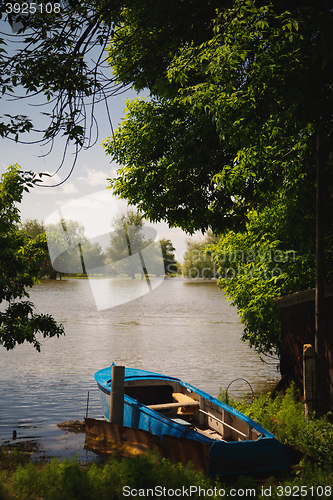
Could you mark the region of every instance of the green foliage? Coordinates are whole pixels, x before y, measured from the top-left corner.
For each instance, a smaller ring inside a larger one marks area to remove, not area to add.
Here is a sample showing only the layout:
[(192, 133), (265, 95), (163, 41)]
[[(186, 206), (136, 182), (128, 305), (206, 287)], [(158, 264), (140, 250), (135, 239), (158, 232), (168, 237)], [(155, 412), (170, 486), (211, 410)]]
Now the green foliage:
[[(149, 488), (153, 489), (157, 486), (167, 489), (181, 489), (196, 485), (208, 489), (220, 485), (214, 481), (206, 477), (201, 473), (197, 473), (190, 467), (184, 467), (180, 464), (173, 466), (168, 461), (160, 459), (153, 454), (120, 460), (112, 456), (103, 467), (93, 464), (88, 468), (81, 468), (76, 460), (67, 460), (60, 462), (54, 459), (42, 469), (30, 464), (25, 467), (19, 466), (12, 479), (11, 484), (12, 491), (23, 500), (27, 499), (41, 498), (45, 500), (69, 500), (80, 499), (99, 500), (120, 499), (124, 498), (123, 487), (126, 486), (129, 490), (134, 489), (133, 495), (140, 496), (138, 491)], [(192, 498), (199, 498), (199, 494), (192, 494)], [(213, 495), (212, 499), (217, 499), (218, 495)]]
[(84, 264), (85, 269), (88, 274), (92, 274), (94, 268), (98, 268), (103, 266), (105, 261), (105, 256), (102, 250), (101, 245), (97, 242), (92, 243), (89, 239), (82, 244), (82, 252)]
[(0, 303), (4, 302), (5, 310), (0, 312), (0, 344), (7, 349), (12, 349), (16, 344), (20, 344), (26, 341), (32, 343), (36, 349), (40, 351), (40, 344), (35, 334), (40, 333), (45, 337), (60, 336), (63, 332), (63, 327), (58, 325), (50, 315), (35, 314), (33, 304), (22, 298), (30, 296), (26, 289), (33, 286), (38, 280), (40, 260), (47, 257), (45, 236), (41, 235), (33, 240), (25, 233), (19, 229), (20, 215), (17, 205), (22, 200), (22, 193), (37, 182), (36, 176), (30, 173), (21, 173), (18, 165), (12, 165), (7, 168), (7, 172), (1, 176), (0, 193)]
[(56, 272), (52, 267), (47, 245), (45, 234), (45, 226), (36, 219), (29, 219), (24, 221), (20, 225), (20, 229), (36, 242), (42, 243), (44, 247), (44, 252), (43, 256), (39, 261), (39, 265), (38, 278), (48, 277), (56, 279)]
[(175, 255), (174, 253), (176, 249), (174, 248), (172, 243), (170, 239), (162, 238), (160, 241), (161, 250), (162, 250), (164, 269), (165, 274), (176, 274), (177, 272), (177, 264), (175, 260)]
[[(315, 466), (326, 471), (333, 472), (333, 425), (327, 421), (327, 417), (306, 419), (304, 412), (304, 405), (299, 401), (297, 391), (293, 384), (286, 392), (285, 396), (279, 395), (272, 400), (270, 393), (261, 396), (253, 401), (250, 405), (243, 401), (237, 401), (229, 399), (228, 404), (235, 408), (259, 423), (265, 428), (274, 434), (283, 444), (291, 446), (307, 455), (315, 462)], [(225, 393), (220, 393), (220, 399), (225, 400)]]
[(178, 226), (191, 233), (198, 229), (206, 229), (210, 226), (214, 228), (224, 229), (233, 217), (231, 213), (233, 203), (228, 194), (219, 189), (213, 181), (213, 176), (219, 173), (223, 164), (231, 160), (230, 154), (224, 150), (211, 118), (201, 113), (190, 113), (186, 107), (173, 100), (161, 98), (149, 100), (139, 99), (127, 101), (126, 117), (113, 136), (102, 141), (106, 154), (111, 155), (121, 166), (115, 178), (109, 181), (114, 194), (127, 200), (131, 205), (135, 205), (144, 213), (146, 218), (155, 222), (166, 220), (171, 227)]
[(10, 498), (9, 496), (8, 489), (6, 486), (6, 479), (7, 475), (3, 472), (0, 471), (0, 500), (6, 500)]
[[(153, 220), (164, 219), (189, 231), (211, 228), (220, 232), (241, 226), (248, 210), (261, 210), (277, 192), (294, 199), (310, 214), (314, 212), (316, 134), (319, 123), (323, 127), (328, 143), (331, 138), (331, 119), (333, 103), (330, 90), (332, 83), (332, 44), (330, 40), (332, 13), (324, 1), (286, 4), (279, 1), (267, 3), (237, 0), (217, 6), (215, 13), (213, 2), (208, 2), (207, 12), (212, 12), (210, 23), (202, 13), (202, 27), (196, 25), (179, 40), (177, 49), (166, 37), (165, 44), (155, 48), (165, 56), (154, 65), (149, 65), (149, 57), (139, 58), (140, 49), (146, 54), (157, 41), (163, 31), (161, 20), (152, 15), (148, 19), (149, 29), (137, 32), (140, 18), (134, 7), (123, 13), (121, 26), (115, 30), (120, 35), (112, 40), (109, 49), (109, 62), (121, 81), (132, 82), (139, 88), (148, 87), (153, 100), (129, 103), (127, 116), (114, 138), (104, 141), (105, 150), (114, 156), (121, 165), (118, 176), (110, 182), (114, 192), (134, 204), (138, 203), (145, 216)], [(327, 196), (327, 212), (332, 211), (332, 200)], [(333, 185), (331, 172), (326, 180), (331, 190)], [(193, 18), (200, 9), (195, 3)], [(328, 160), (327, 148), (324, 156)]]
[(45, 229), (47, 235), (47, 239), (51, 255), (49, 259), (53, 258), (53, 265), (56, 270), (63, 273), (90, 273), (90, 270), (100, 267), (104, 264), (105, 257), (101, 245), (97, 242), (92, 243), (85, 235), (85, 229), (84, 225), (74, 220), (68, 220), (62, 219), (59, 223), (53, 224), (48, 224)]
[(217, 278), (217, 267), (214, 261), (213, 254), (209, 247), (217, 242), (217, 237), (213, 235), (212, 231), (209, 229), (202, 240), (187, 241), (187, 248), (184, 255), (184, 261), (182, 265), (182, 273), (184, 277), (193, 278)]
[(15, 491), (19, 492), (22, 499), (31, 499), (31, 496), (38, 496), (42, 495), (42, 498), (46, 500), (74, 500), (78, 498), (83, 500), (91, 498), (90, 495), (88, 478), (84, 471), (75, 460), (66, 460), (60, 463), (55, 459), (42, 470), (38, 470), (31, 462), (25, 467), (19, 467), (13, 477), (12, 486)]
[[(314, 242), (306, 236), (314, 222), (303, 211), (303, 217), (295, 205), (277, 198), (272, 204), (260, 212), (252, 211), (248, 213), (245, 231), (236, 233), (231, 231), (223, 235), (214, 249), (214, 256), (220, 275), (219, 283), (228, 297), (237, 308), (245, 327), (243, 337), (260, 352), (279, 352), (281, 341), (280, 315), (274, 304), (274, 299), (295, 292), (312, 288), (315, 284), (315, 271)], [(328, 282), (332, 279), (331, 264), (332, 245), (328, 240), (326, 261)]]
[(139, 91), (148, 87), (153, 95), (159, 95), (168, 96), (177, 92), (177, 88), (171, 86), (166, 77), (166, 71), (179, 47), (186, 46), (190, 39), (200, 43), (206, 39), (208, 29), (215, 14), (215, 9), (220, 6), (219, 0), (207, 0), (203, 2), (199, 0), (184, 0), (180, 2), (169, 1), (157, 2), (153, 0), (140, 1), (135, 0), (126, 3), (126, 7), (120, 11), (119, 21), (115, 27), (115, 33), (108, 46), (109, 62), (118, 80), (125, 84), (131, 84)]
[[(114, 193), (134, 204), (138, 203), (145, 216), (153, 220), (165, 220), (191, 233), (196, 229), (205, 230), (209, 227), (223, 236), (215, 254), (222, 276), (221, 285), (238, 309), (245, 325), (244, 338), (260, 352), (278, 352), (281, 342), (279, 319), (272, 300), (282, 295), (314, 287), (316, 151), (316, 137), (319, 129), (324, 134), (323, 159), (330, 166), (329, 154), (332, 137), (331, 117), (333, 110), (332, 88), (333, 50), (331, 35), (333, 12), (324, 0), (287, 3), (279, 0), (266, 3), (250, 0), (234, 0), (217, 6), (209, 22), (204, 15), (202, 28), (195, 26), (179, 40), (177, 49), (168, 39), (157, 51), (165, 55), (152, 70), (146, 60), (139, 60), (139, 49), (147, 53), (146, 40), (153, 45), (163, 31), (159, 20), (152, 16), (148, 22), (150, 29), (135, 35), (140, 17), (133, 7), (123, 14), (121, 26), (116, 31), (120, 36), (111, 41), (109, 48), (109, 62), (121, 81), (132, 82), (140, 89), (147, 86), (153, 99), (128, 102), (126, 117), (114, 137), (104, 140), (104, 148), (122, 165), (111, 184)], [(331, 279), (333, 248), (330, 236), (333, 230), (332, 218), (326, 217), (326, 256), (327, 284)], [(326, 168), (325, 210), (327, 215), (333, 210), (333, 177), (331, 168)], [(189, 263), (188, 269), (199, 269), (201, 249), (197, 249), (197, 260)], [(243, 253), (260, 254), (256, 261), (239, 257)], [(223, 252), (237, 256), (233, 259), (223, 256)], [(129, 70), (130, 65), (138, 70), (133, 74)], [(209, 1), (208, 12), (214, 6)]]
[[(214, 117), (219, 133), (229, 147), (235, 147), (238, 151), (231, 168), (219, 178), (225, 185), (240, 177), (240, 181), (255, 180), (259, 173), (262, 183), (268, 173), (270, 180), (281, 183), (286, 181), (281, 176), (282, 171), (292, 179), (294, 159), (306, 142), (312, 142), (313, 133), (320, 120), (327, 126), (326, 133), (330, 133), (330, 118), (333, 101), (329, 89), (332, 82), (332, 43), (323, 46), (323, 40), (328, 40), (330, 31), (329, 21), (333, 13), (324, 2), (309, 2), (300, 10), (295, 2), (285, 10), (283, 2), (277, 1), (266, 4), (250, 0), (245, 2), (235, 0), (231, 6), (222, 7), (215, 18), (211, 37), (201, 45), (190, 44), (182, 48), (169, 67), (169, 78), (179, 82), (183, 100), (194, 109), (202, 109)], [(318, 29), (322, 34), (322, 38), (317, 37)], [(260, 191), (260, 184), (253, 188)]]
[[(107, 256), (114, 271), (120, 274), (124, 273), (134, 279), (136, 274), (141, 274), (142, 278), (149, 273), (158, 276), (164, 275), (165, 267), (169, 261), (163, 257), (162, 248), (159, 241), (154, 241), (156, 237), (156, 231), (144, 225), (143, 217), (140, 211), (128, 210), (126, 214), (116, 216), (112, 222), (113, 231), (111, 233), (110, 246), (106, 249)], [(164, 255), (171, 251), (172, 245), (170, 240), (166, 240), (162, 243), (164, 247)]]
[[(301, 496), (305, 498), (314, 498), (311, 488), (326, 486), (324, 498), (329, 498), (329, 488), (333, 483), (331, 460), (332, 448), (330, 440), (332, 437), (330, 424), (320, 421), (319, 425), (314, 421), (308, 422), (304, 420), (301, 405), (288, 396), (284, 403), (282, 398), (272, 402), (267, 395), (254, 403), (260, 415), (265, 415), (268, 424), (276, 422), (274, 411), (278, 412), (280, 427), (286, 427), (285, 420), (291, 425), (287, 436), (294, 435), (295, 439), (288, 441), (298, 444), (298, 439), (302, 439), (302, 428), (321, 431), (325, 428), (327, 432), (317, 447), (323, 444), (325, 448), (318, 461), (303, 460), (299, 468), (282, 478), (271, 478), (259, 484), (250, 477), (242, 477), (224, 484), (214, 478), (208, 478), (202, 473), (195, 472), (190, 466), (172, 465), (166, 460), (161, 459), (154, 454), (143, 455), (125, 459), (119, 459), (113, 455), (104, 465), (80, 466), (75, 459), (60, 462), (54, 458), (51, 463), (41, 466), (29, 464), (24, 467), (19, 466), (14, 473), (1, 475), (6, 483), (0, 490), (2, 495), (1, 499), (18, 498), (22, 500), (56, 500), (64, 499), (119, 500), (125, 497), (132, 498), (147, 496), (154, 497), (154, 488), (159, 487), (162, 491), (162, 496), (166, 498), (187, 498), (192, 487), (191, 498), (198, 499), (204, 496), (203, 489), (207, 492), (206, 496), (215, 500), (224, 497), (243, 498), (247, 496), (265, 499), (262, 489), (272, 487), (270, 498), (285, 498), (290, 496), (288, 492), (301, 487), (308, 493)], [(233, 403), (242, 411), (246, 412), (250, 407), (244, 403)], [(286, 493), (284, 497), (278, 487), (284, 486)], [(306, 448), (301, 448), (313, 452), (315, 448)], [(323, 467), (322, 460), (330, 460)], [(249, 414), (253, 417), (253, 405)], [(319, 498), (323, 496), (319, 487)], [(199, 486), (202, 490), (199, 495)]]
[(113, 219), (112, 224), (113, 230), (111, 234), (110, 246), (108, 247), (106, 252), (115, 270), (119, 273), (124, 273), (135, 279), (135, 273), (143, 273), (141, 260), (131, 259), (127, 257), (137, 254), (150, 245), (152, 241), (146, 238), (142, 216), (139, 211), (129, 210), (126, 214), (117, 216)]
[(35, 238), (40, 234), (44, 233), (45, 229), (43, 223), (41, 223), (36, 219), (28, 219), (21, 222), (20, 227), (21, 229), (34, 239)]

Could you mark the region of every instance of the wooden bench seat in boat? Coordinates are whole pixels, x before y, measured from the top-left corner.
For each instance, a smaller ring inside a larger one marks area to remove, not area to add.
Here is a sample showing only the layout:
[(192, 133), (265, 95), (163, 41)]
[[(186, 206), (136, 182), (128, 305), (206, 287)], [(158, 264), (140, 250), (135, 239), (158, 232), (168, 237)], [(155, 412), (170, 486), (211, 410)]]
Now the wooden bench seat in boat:
[(186, 395), (182, 393), (173, 393), (172, 395), (174, 399), (180, 403), (184, 403), (178, 408), (177, 413), (179, 415), (189, 415), (195, 413), (199, 407), (199, 401), (197, 401), (187, 395)]
[(173, 393), (172, 395), (176, 402), (150, 405), (146, 405), (151, 409), (158, 411), (165, 411), (169, 410), (173, 408), (178, 408), (177, 414), (183, 414), (194, 413), (199, 407), (199, 401), (197, 401), (184, 394), (180, 393)]

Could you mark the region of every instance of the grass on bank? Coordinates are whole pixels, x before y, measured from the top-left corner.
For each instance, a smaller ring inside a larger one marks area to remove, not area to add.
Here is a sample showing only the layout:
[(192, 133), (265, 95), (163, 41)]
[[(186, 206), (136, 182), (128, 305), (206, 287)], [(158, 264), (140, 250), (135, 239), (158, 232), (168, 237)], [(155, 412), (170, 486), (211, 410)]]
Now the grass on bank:
[[(263, 395), (249, 404), (228, 399), (228, 404), (251, 417), (276, 435), (280, 441), (301, 451), (305, 454), (300, 464), (282, 478), (269, 478), (265, 483), (242, 477), (231, 484), (225, 485), (223, 480), (218, 481), (179, 464), (175, 467), (165, 460), (161, 460), (154, 454), (119, 459), (115, 454), (103, 465), (94, 464), (82, 467), (75, 459), (60, 462), (55, 459), (50, 463), (40, 465), (27, 462), (18, 450), (10, 452), (3, 449), (0, 453), (0, 499), (43, 500), (90, 500), (116, 499), (148, 497), (147, 489), (151, 489), (150, 498), (157, 498), (153, 493), (155, 486), (167, 488), (161, 498), (187, 498), (186, 493), (180, 495), (168, 494), (168, 490), (173, 492), (196, 486), (210, 492), (206, 495), (192, 492), (191, 498), (206, 498), (219, 499), (223, 496), (237, 498), (251, 497), (260, 498), (331, 498), (333, 494), (333, 426), (325, 418), (321, 419), (305, 420), (303, 404), (297, 401), (295, 388), (290, 388), (284, 397), (277, 396), (273, 401), (268, 395)], [(123, 486), (133, 489), (133, 495), (125, 496)], [(221, 394), (221, 400), (226, 400), (226, 392)]]
[(285, 396), (279, 395), (274, 399), (270, 398), (270, 393), (261, 396), (250, 404), (244, 401), (236, 401), (228, 397), (226, 391), (222, 392), (219, 397), (220, 399), (262, 425), (266, 429), (273, 433), (284, 445), (290, 446), (304, 453), (307, 457), (306, 459), (315, 465), (325, 470), (333, 472), (333, 426), (328, 420), (330, 413), (326, 416), (320, 419), (311, 418), (307, 419), (304, 415), (304, 405), (299, 401), (298, 392), (294, 384), (286, 392)]
[[(109, 500), (147, 496), (139, 493), (157, 487), (172, 491), (187, 489), (196, 485), (207, 490), (215, 487), (216, 481), (206, 477), (203, 473), (197, 473), (190, 467), (184, 467), (180, 464), (175, 466), (170, 465), (168, 461), (162, 460), (155, 453), (127, 458), (118, 459), (116, 455), (110, 457), (104, 465), (93, 464), (82, 468), (76, 461), (67, 459), (61, 462), (53, 458), (51, 463), (41, 466), (30, 463), (18, 466), (14, 472), (5, 470), (0, 477), (0, 500), (7, 500), (12, 499), (29, 500), (41, 499), (46, 500)], [(164, 499), (174, 495), (163, 495)], [(157, 498), (150, 492), (150, 498)], [(199, 498), (196, 494), (190, 498)], [(212, 498), (218, 498), (215, 494)], [(133, 495), (127, 494), (132, 491)]]

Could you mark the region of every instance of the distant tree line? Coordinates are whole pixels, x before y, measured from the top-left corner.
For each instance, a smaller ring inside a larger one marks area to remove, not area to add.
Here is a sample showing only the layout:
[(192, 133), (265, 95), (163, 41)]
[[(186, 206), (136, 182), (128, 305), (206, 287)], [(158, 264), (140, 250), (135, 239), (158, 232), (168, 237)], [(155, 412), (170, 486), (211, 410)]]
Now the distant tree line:
[[(150, 238), (149, 227), (148, 234), (141, 216), (139, 212), (130, 209), (126, 214), (117, 216), (112, 222), (110, 237), (110, 244), (104, 251), (99, 241), (90, 241), (85, 235), (84, 225), (74, 220), (63, 220), (55, 224), (50, 224), (45, 227), (43, 223), (34, 218), (20, 222), (20, 228), (26, 235), (34, 240), (46, 235), (54, 248), (58, 245), (58, 257), (53, 263), (46, 245), (44, 255), (38, 260), (38, 277), (55, 279), (63, 274), (86, 274), (92, 276), (107, 265), (109, 275), (124, 274), (132, 278), (137, 274), (143, 274), (141, 260), (129, 259), (130, 255), (135, 255), (149, 247), (150, 273), (158, 275), (164, 274), (169, 275), (177, 273), (177, 266), (174, 253), (175, 249), (170, 239), (165, 239), (155, 242)], [(156, 250), (161, 249), (163, 260), (163, 265), (161, 269)], [(66, 240), (64, 240), (64, 234), (66, 234)]]

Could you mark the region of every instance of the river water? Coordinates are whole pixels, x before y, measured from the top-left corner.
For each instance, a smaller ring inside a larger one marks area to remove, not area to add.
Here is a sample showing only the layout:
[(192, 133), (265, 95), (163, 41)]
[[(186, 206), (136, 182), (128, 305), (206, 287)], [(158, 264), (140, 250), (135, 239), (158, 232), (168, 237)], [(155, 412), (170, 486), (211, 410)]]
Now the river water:
[[(32, 289), (30, 299), (35, 305), (38, 312), (52, 314), (56, 320), (64, 325), (66, 335), (58, 339), (44, 339), (40, 354), (30, 345), (24, 344), (9, 351), (0, 346), (0, 444), (8, 441), (12, 443), (13, 431), (17, 433), (16, 442), (31, 442), (46, 456), (71, 456), (77, 451), (80, 457), (90, 459), (90, 453), (83, 450), (83, 437), (60, 430), (57, 426), (59, 422), (81, 419), (86, 415), (87, 395), (89, 390), (89, 417), (102, 418), (94, 372), (113, 363), (149, 370), (177, 377), (215, 396), (231, 383), (230, 392), (239, 398), (250, 389), (244, 380), (233, 381), (238, 378), (245, 379), (251, 384), (255, 394), (271, 389), (280, 378), (275, 364), (265, 364), (249, 345), (241, 341), (242, 328), (236, 309), (230, 305), (214, 282), (177, 279), (165, 279), (161, 285), (142, 297), (115, 307), (98, 311), (88, 280), (68, 279), (53, 281), (46, 280)], [(139, 280), (116, 280), (111, 284), (116, 292), (118, 287), (122, 294), (136, 286), (141, 287)]]

